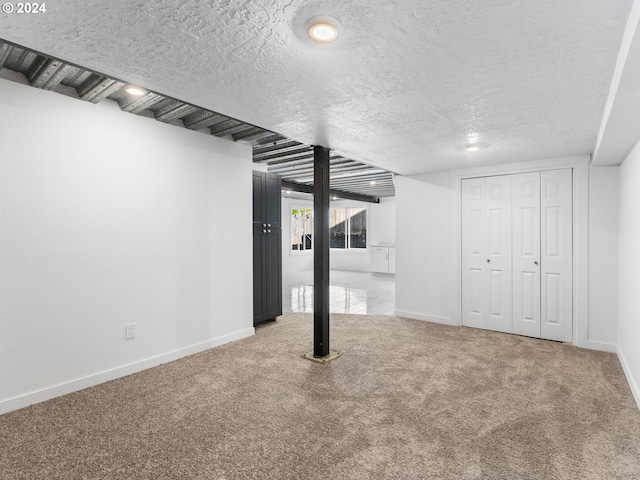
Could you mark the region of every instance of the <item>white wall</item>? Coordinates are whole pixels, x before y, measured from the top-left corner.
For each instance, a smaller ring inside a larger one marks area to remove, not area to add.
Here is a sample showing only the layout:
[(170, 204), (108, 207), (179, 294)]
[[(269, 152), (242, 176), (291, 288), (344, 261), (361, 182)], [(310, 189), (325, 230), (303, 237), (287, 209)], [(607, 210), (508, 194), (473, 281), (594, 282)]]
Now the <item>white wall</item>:
[(395, 244), (396, 238), (396, 197), (383, 197), (378, 204), (369, 204), (370, 213), (369, 222), (369, 245), (391, 244)]
[(451, 295), (451, 244), (450, 179), (448, 172), (396, 178), (396, 315), (451, 324)]
[[(3, 139), (0, 160), (0, 413), (85, 387), (252, 334), (252, 256), (245, 253), (251, 250), (251, 148), (119, 111), (116, 103), (108, 101), (96, 105), (0, 79), (0, 131)], [(137, 323), (137, 338), (125, 340), (125, 323)]]
[[(343, 200), (331, 201), (331, 207), (361, 207), (368, 208), (369, 214), (367, 219), (368, 225), (368, 245), (383, 244), (394, 244), (396, 237), (395, 227), (396, 219), (396, 202), (394, 198), (381, 198), (379, 204)], [(290, 271), (313, 270), (313, 257), (311, 253), (307, 254), (291, 253), (290, 248), (291, 243), (290, 234), (290, 211), (293, 206), (306, 206), (313, 208), (313, 201), (282, 198), (283, 258), (283, 275)], [(346, 250), (332, 249), (330, 253), (330, 269), (339, 270), (371, 272), (369, 248), (361, 250)]]
[(639, 312), (640, 274), (640, 224), (640, 142), (634, 148), (624, 161), (620, 167), (619, 242), (619, 325), (618, 354), (637, 402), (640, 407), (640, 316)]
[(588, 339), (592, 342), (604, 343), (603, 349), (613, 350), (612, 346), (618, 342), (618, 213), (619, 167), (592, 167), (590, 174), (589, 197), (589, 314)]
[[(589, 193), (587, 156), (579, 156), (473, 169), (396, 178), (397, 228), (396, 315), (456, 325), (460, 324), (459, 299), (460, 279), (459, 253), (460, 249), (459, 228), (459, 191), (454, 185), (464, 175), (485, 175), (511, 173), (521, 170), (530, 171), (575, 164), (574, 177), (574, 206), (578, 229), (574, 233), (575, 276), (574, 305), (575, 343), (583, 347), (614, 351), (617, 327), (615, 298), (616, 294), (616, 281), (605, 283), (615, 272), (615, 261), (616, 225), (615, 206), (617, 195), (614, 169), (598, 169), (593, 175), (592, 189)], [(590, 293), (594, 295), (595, 306), (592, 316), (588, 311)], [(588, 244), (584, 237), (592, 237), (593, 243), (589, 253), (583, 246)], [(590, 265), (588, 252), (594, 261)], [(588, 218), (590, 203), (593, 210)]]

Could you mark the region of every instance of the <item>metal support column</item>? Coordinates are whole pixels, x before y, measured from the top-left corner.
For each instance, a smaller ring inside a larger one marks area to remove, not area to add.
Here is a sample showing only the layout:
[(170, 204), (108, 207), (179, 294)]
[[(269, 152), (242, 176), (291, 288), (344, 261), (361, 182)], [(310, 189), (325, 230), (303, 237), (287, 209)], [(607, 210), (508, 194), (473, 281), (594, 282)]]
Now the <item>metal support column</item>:
[(314, 348), (313, 357), (318, 358), (328, 357), (330, 353), (329, 344), (329, 268), (330, 246), (329, 213), (330, 215), (329, 149), (319, 146), (314, 146), (314, 222), (313, 233), (314, 271)]

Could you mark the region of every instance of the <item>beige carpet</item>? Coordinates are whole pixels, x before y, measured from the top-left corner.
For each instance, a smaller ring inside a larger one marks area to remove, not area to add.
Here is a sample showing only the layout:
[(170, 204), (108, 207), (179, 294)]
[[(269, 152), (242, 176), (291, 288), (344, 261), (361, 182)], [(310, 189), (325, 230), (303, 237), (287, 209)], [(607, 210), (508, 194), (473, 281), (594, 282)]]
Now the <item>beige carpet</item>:
[(339, 315), (332, 316), (332, 347), (344, 355), (326, 367), (300, 358), (312, 350), (312, 320), (310, 314), (289, 314), (276, 323), (259, 328), (256, 336), (137, 374), (15, 412), (0, 417), (0, 479), (443, 479), (466, 478), (511, 479), (640, 479), (640, 415), (615, 355), (545, 341), (466, 328), (456, 328), (399, 318)]

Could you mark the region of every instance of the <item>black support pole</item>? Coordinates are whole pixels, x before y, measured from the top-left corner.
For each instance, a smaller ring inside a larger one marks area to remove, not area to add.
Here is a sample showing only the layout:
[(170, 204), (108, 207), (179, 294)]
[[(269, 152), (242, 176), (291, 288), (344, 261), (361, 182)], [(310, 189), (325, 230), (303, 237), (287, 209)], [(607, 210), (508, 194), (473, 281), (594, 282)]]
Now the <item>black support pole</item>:
[(329, 209), (330, 194), (329, 181), (329, 149), (315, 145), (314, 150), (314, 228), (313, 232), (314, 270), (314, 350), (313, 357), (318, 358), (326, 357), (330, 354), (329, 343), (329, 256), (330, 252)]

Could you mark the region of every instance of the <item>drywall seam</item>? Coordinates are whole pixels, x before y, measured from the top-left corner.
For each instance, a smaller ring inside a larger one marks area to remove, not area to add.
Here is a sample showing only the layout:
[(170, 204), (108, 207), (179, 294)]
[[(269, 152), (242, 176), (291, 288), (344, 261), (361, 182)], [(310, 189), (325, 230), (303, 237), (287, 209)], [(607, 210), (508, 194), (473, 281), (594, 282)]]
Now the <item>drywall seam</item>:
[(112, 380), (143, 371), (161, 364), (173, 361), (213, 348), (254, 335), (255, 329), (251, 327), (199, 343), (108, 370), (80, 378), (15, 397), (0, 402), (0, 415), (22, 408), (103, 383)]

